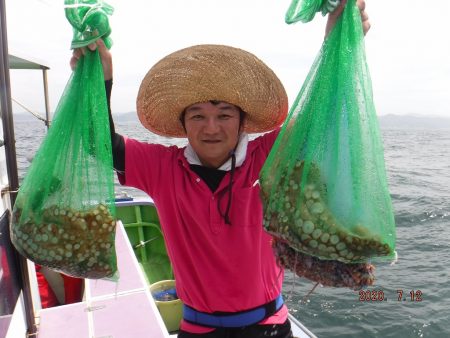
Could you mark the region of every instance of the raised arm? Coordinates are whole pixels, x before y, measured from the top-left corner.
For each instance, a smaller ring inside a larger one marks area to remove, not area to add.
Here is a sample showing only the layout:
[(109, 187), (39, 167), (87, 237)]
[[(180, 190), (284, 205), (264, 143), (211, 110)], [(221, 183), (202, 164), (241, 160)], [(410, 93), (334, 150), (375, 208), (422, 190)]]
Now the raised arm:
[[(114, 122), (112, 117), (110, 101), (112, 86), (113, 71), (112, 56), (110, 52), (101, 39), (96, 42), (88, 46), (89, 50), (93, 51), (98, 48), (102, 64), (105, 82), (105, 86), (108, 109), (111, 138), (112, 145), (113, 165), (115, 170), (123, 173), (125, 169), (125, 146), (123, 136), (115, 132)], [(85, 48), (74, 49), (70, 63), (71, 69), (75, 69), (77, 63), (79, 58), (89, 51)]]

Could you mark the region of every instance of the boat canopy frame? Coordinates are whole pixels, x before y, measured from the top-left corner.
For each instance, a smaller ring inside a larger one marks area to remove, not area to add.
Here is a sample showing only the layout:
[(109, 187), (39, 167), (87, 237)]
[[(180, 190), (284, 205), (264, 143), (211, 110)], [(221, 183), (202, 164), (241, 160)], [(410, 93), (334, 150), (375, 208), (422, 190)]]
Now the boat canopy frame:
[[(23, 55), (14, 51), (8, 53), (8, 57), (9, 67), (10, 70), (41, 70), (43, 78), (44, 97), (45, 105), (45, 118), (44, 122), (48, 130), (50, 123), (50, 110), (48, 84), (48, 80), (47, 71), (51, 68), (44, 63), (44, 62), (28, 56)], [(24, 108), (28, 109), (19, 103), (16, 102)]]

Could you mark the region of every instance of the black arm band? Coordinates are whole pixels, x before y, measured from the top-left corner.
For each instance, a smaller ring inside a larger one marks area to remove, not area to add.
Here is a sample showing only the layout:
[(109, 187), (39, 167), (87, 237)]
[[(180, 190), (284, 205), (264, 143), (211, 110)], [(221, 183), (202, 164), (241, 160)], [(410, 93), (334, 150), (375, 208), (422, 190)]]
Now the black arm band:
[(123, 136), (115, 132), (114, 122), (112, 117), (110, 100), (111, 96), (112, 88), (112, 80), (105, 80), (105, 86), (109, 117), (110, 130), (111, 136), (112, 149), (113, 161), (113, 166), (115, 170), (123, 173), (125, 170), (125, 145), (124, 141)]

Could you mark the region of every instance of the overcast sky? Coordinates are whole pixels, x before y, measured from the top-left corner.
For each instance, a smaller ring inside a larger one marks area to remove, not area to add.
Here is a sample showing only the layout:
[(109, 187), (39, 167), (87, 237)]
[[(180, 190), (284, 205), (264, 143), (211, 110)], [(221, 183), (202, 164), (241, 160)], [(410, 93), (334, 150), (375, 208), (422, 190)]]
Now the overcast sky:
[[(312, 23), (288, 25), (283, 20), (291, 0), (112, 0), (107, 2), (116, 9), (111, 19), (114, 65), (114, 83), (112, 103), (113, 114), (135, 111), (135, 101), (140, 82), (150, 67), (168, 53), (191, 45), (205, 43), (226, 44), (245, 49), (255, 54), (273, 69), (285, 85), (290, 101), (294, 100), (321, 45), (324, 32), (325, 19), (318, 14)], [(450, 11), (450, 0), (423, 1), (415, 0), (366, 0), (372, 28), (366, 38), (366, 55), (372, 78), (375, 103), (378, 115), (395, 114), (412, 114), (426, 116), (450, 116), (450, 29), (447, 22)], [(72, 30), (64, 15), (63, 0), (6, 0), (9, 47), (10, 51), (30, 56), (43, 61), (50, 66), (49, 83), (51, 110), (55, 109), (71, 71), (68, 65), (71, 53), (70, 48)], [(44, 105), (41, 73), (36, 71), (11, 71), (12, 97), (38, 112), (44, 112)], [(23, 110), (14, 103), (13, 109), (18, 112)]]

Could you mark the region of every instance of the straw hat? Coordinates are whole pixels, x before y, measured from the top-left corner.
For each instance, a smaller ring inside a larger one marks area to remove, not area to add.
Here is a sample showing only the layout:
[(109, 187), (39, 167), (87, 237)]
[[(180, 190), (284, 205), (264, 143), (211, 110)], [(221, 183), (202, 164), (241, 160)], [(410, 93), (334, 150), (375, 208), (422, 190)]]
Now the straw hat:
[(247, 113), (245, 122), (244, 130), (250, 133), (269, 131), (280, 125), (287, 115), (288, 105), (287, 95), (283, 86), (273, 71), (254, 55), (238, 48), (220, 45), (197, 45), (177, 51), (165, 57), (152, 67), (146, 75), (141, 84), (137, 99), (137, 113), (142, 124), (151, 131), (162, 136), (179, 137), (186, 137), (185, 132), (179, 119), (182, 112), (185, 108), (193, 104), (213, 100), (224, 101), (238, 106)]

